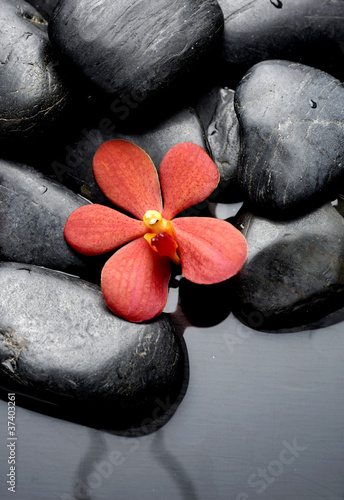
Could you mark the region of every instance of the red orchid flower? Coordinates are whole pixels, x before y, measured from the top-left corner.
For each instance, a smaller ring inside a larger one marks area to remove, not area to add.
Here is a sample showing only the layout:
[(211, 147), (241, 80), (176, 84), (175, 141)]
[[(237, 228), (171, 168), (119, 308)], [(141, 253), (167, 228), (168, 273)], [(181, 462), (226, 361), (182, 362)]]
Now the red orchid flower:
[(174, 219), (176, 214), (202, 201), (212, 193), (219, 181), (219, 173), (217, 167), (201, 147), (192, 143), (182, 143), (171, 148), (162, 160), (159, 173), (164, 202), (163, 206), (158, 174), (150, 157), (138, 145), (122, 140), (113, 140), (102, 144), (96, 153), (93, 162), (93, 169), (96, 181), (103, 192), (111, 202), (138, 218), (132, 218), (106, 206), (92, 204), (80, 207), (69, 216), (64, 231), (66, 240), (75, 250), (86, 255), (99, 255), (123, 246), (113, 254), (103, 267), (101, 279), (101, 288), (106, 304), (115, 314), (133, 322), (146, 321), (160, 314), (166, 305), (171, 268), (171, 259), (181, 266), (184, 277), (198, 284), (214, 284), (228, 279), (239, 271), (247, 257), (247, 244), (242, 234), (229, 223), (217, 219), (201, 217), (182, 217)]

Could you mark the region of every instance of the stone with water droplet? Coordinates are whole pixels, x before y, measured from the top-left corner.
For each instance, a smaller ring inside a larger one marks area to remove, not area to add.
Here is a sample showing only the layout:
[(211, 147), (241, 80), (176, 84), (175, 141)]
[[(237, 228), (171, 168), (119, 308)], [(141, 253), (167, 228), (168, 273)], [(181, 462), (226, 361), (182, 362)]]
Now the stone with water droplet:
[[(286, 61), (266, 61), (258, 64), (250, 69), (241, 81), (236, 91), (235, 103), (241, 129), (241, 148), (239, 166), (239, 182), (254, 211), (259, 211), (270, 217), (283, 218), (297, 216), (318, 206), (326, 201), (336, 198), (340, 183), (344, 181), (344, 147), (343, 134), (344, 112), (344, 88), (341, 82), (325, 72), (299, 64)], [(318, 104), (310, 106), (310, 102)]]
[(344, 78), (344, 59), (343, 54), (338, 46), (344, 39), (344, 24), (343, 5), (342, 1), (306, 0), (290, 0), (286, 1), (276, 0), (265, 1), (239, 0), (220, 0), (219, 3), (223, 11), (225, 20), (222, 60), (231, 66), (231, 73), (236, 68), (248, 68), (261, 61), (271, 59), (285, 59), (317, 67), (332, 74), (343, 81)]

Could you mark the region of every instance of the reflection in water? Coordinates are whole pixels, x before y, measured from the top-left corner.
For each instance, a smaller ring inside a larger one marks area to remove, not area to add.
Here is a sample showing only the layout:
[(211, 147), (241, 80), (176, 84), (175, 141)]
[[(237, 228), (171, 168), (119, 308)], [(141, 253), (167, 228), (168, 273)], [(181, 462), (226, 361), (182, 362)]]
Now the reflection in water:
[(231, 312), (234, 281), (230, 279), (223, 282), (211, 285), (199, 285), (182, 278), (179, 287), (179, 305), (185, 317), (185, 322), (190, 325), (203, 327), (210, 327), (221, 323)]
[[(302, 332), (309, 331), (311, 337), (316, 333), (320, 330), (327, 328), (332, 326), (341, 324), (344, 320), (344, 307), (338, 310), (321, 317), (320, 319), (312, 322), (311, 323), (304, 321), (304, 324), (293, 327), (285, 328), (274, 329), (269, 329), (255, 328), (255, 325), (247, 325), (251, 327), (251, 328), (256, 329), (262, 332), (275, 334), (292, 333)], [(245, 324), (245, 321), (242, 321), (242, 318), (239, 317), (237, 318)]]
[(155, 434), (155, 438), (152, 442), (152, 455), (167, 472), (176, 483), (176, 485), (181, 495), (181, 499), (188, 500), (197, 500), (198, 497), (195, 486), (191, 478), (183, 466), (179, 461), (167, 448), (164, 442), (164, 435), (162, 430), (161, 430)]
[(95, 470), (95, 463), (101, 462), (104, 458), (106, 454), (106, 444), (103, 433), (97, 430), (90, 429), (90, 441), (87, 453), (86, 454), (81, 461), (75, 478), (74, 491), (74, 495), (77, 500), (92, 500), (93, 492), (102, 484), (102, 477), (100, 473)]

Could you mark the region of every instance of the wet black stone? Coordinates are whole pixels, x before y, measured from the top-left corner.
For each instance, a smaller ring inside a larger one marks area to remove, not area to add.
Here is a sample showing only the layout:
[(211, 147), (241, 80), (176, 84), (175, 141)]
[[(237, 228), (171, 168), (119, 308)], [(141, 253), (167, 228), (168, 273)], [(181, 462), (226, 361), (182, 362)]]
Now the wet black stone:
[(51, 175), (74, 191), (80, 194), (93, 202), (110, 205), (109, 201), (103, 194), (95, 181), (92, 169), (92, 161), (97, 150), (103, 142), (116, 139), (122, 139), (135, 143), (145, 151), (151, 157), (154, 164), (158, 170), (162, 159), (169, 149), (176, 144), (183, 142), (192, 142), (199, 145), (207, 150), (206, 142), (202, 128), (196, 116), (192, 111), (185, 109), (180, 109), (156, 124), (148, 125), (131, 132), (122, 132), (118, 129), (110, 118), (103, 118), (97, 124), (97, 128), (85, 128), (79, 133), (77, 138), (58, 152), (51, 164)]
[(152, 97), (179, 80), (187, 79), (188, 74), (211, 52), (219, 41), (223, 30), (223, 14), (216, 0), (175, 1), (159, 0), (151, 3), (140, 0), (132, 0), (125, 2), (118, 0), (101, 0), (96, 3), (92, 0), (76, 0), (72, 1), (61, 1), (54, 11), (49, 24), (50, 38), (54, 46), (67, 61), (90, 81), (107, 94), (117, 98), (112, 101), (113, 110), (122, 106), (125, 100), (143, 101)]
[(229, 202), (233, 202), (242, 200), (242, 194), (238, 182), (238, 165), (240, 145), (239, 125), (236, 113), (234, 107), (234, 98), (235, 92), (231, 89), (220, 87), (215, 87), (207, 96), (207, 94), (201, 99), (196, 108), (205, 129), (211, 155), (219, 170), (220, 174), (220, 180), (216, 195), (212, 198), (217, 201)]
[(344, 177), (343, 157), (344, 153), (343, 128), (344, 118), (344, 89), (342, 83), (322, 71), (302, 65), (285, 61), (265, 61), (254, 66), (244, 77), (236, 90), (235, 103), (241, 129), (241, 147), (239, 167), (239, 182), (245, 193), (246, 198), (253, 204), (255, 210), (263, 211), (269, 217), (293, 217), (335, 198), (340, 180)]
[(0, 160), (0, 260), (18, 262), (38, 265), (82, 276), (88, 279), (99, 281), (101, 269), (104, 261), (104, 257), (96, 258), (86, 257), (73, 250), (64, 239), (63, 230), (67, 219), (72, 211), (88, 202), (63, 186), (55, 183), (33, 169), (23, 165)]
[(0, 263), (0, 384), (10, 390), (53, 403), (67, 406), (70, 412), (76, 407), (95, 409), (101, 425), (112, 421), (113, 425), (124, 417), (130, 422), (158, 405), (156, 400), (173, 402), (180, 389), (184, 363), (182, 345), (168, 317), (163, 315), (145, 324), (133, 324), (117, 317), (108, 310), (98, 287), (82, 280), (49, 270), (21, 264)]
[(213, 326), (220, 323), (225, 320), (231, 311), (231, 302), (230, 297), (233, 292), (233, 280), (228, 280), (217, 284), (209, 285), (201, 285), (191, 282), (184, 278), (179, 281), (179, 295), (180, 305), (184, 315), (188, 322), (194, 326), (198, 326), (203, 328)]
[(239, 224), (248, 242), (249, 253), (248, 258), (237, 278), (236, 301), (234, 311), (236, 316), (252, 328), (264, 330), (279, 330), (311, 323), (342, 307), (344, 302), (344, 220), (330, 203), (311, 213), (292, 221), (274, 221), (262, 218), (249, 213), (242, 214)]
[(16, 140), (17, 144), (25, 139), (34, 137), (38, 134), (46, 133), (65, 107), (68, 95), (68, 91), (57, 69), (58, 63), (48, 39), (47, 28), (47, 21), (29, 4), (22, 0), (15, 1), (3, 0), (1, 4), (0, 21), (1, 44), (0, 49), (0, 63), (1, 67), (0, 78), (1, 93), (0, 98), (0, 141)]
[(226, 62), (232, 65), (238, 65), (247, 69), (258, 62), (269, 59), (286, 59), (297, 62), (301, 62), (327, 71), (339, 78), (344, 74), (344, 59), (343, 54), (338, 44), (344, 42), (344, 11), (342, 1), (306, 0), (220, 0), (220, 5), (224, 14), (225, 21), (222, 57)]
[(218, 100), (218, 95), (222, 86), (216, 85), (212, 82), (209, 88), (206, 88), (205, 92), (203, 92), (195, 102), (194, 107), (206, 133), (209, 126), (213, 119)]

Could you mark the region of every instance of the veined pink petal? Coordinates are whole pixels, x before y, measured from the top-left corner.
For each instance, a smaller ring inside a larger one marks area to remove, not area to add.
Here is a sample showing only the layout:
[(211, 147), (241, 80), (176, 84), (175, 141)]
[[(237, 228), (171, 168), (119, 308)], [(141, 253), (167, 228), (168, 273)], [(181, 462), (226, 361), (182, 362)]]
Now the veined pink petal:
[(182, 217), (173, 220), (173, 224), (176, 231), (179, 248), (178, 248), (181, 259), (182, 273), (188, 280), (200, 284), (214, 284), (228, 279), (236, 274), (242, 267), (247, 257), (247, 244), (243, 235), (232, 225), (222, 220), (200, 217)]
[(83, 254), (92, 256), (101, 254), (113, 250), (127, 242), (144, 235), (148, 231), (142, 221), (135, 220), (115, 210), (108, 207), (96, 204), (92, 204), (79, 207), (68, 217), (64, 230), (64, 234), (67, 241), (74, 249)]
[(155, 167), (150, 157), (138, 146), (130, 142), (122, 140), (114, 140), (103, 143), (95, 154), (93, 161), (93, 169), (96, 180), (100, 188), (103, 192), (113, 203), (134, 215), (139, 219), (143, 219), (144, 214), (149, 210), (155, 210), (161, 213), (162, 207), (162, 200), (158, 175)]
[(170, 220), (178, 213), (185, 209), (203, 201), (214, 191), (219, 181), (219, 171), (215, 164), (204, 150), (204, 149), (195, 144), (186, 142), (186, 143), (177, 144), (168, 151), (161, 163), (159, 172), (164, 201), (163, 217)]
[(139, 322), (146, 321), (160, 314), (166, 305), (168, 294), (168, 284), (170, 276), (170, 258), (162, 257), (152, 250), (144, 238), (139, 238), (121, 248), (108, 260), (103, 269), (102, 274), (101, 287), (105, 301), (110, 309), (117, 315), (133, 322)]

